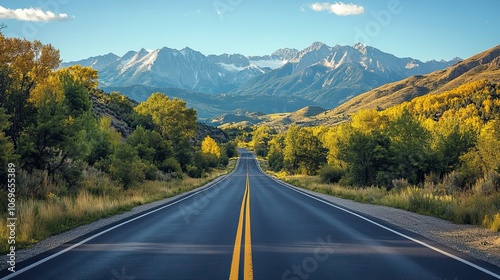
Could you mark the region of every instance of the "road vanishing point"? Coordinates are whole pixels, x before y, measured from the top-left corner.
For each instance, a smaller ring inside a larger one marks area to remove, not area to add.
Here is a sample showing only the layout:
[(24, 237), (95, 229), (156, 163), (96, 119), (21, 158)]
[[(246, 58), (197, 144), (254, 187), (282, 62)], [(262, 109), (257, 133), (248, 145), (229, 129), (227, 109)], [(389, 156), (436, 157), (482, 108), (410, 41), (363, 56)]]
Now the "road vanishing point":
[(418, 235), (371, 217), (341, 207), (291, 186), (265, 174), (260, 168), (253, 154), (241, 148), (237, 166), (233, 172), (193, 192), (182, 196), (165, 204), (91, 233), (51, 251), (16, 265), (16, 273), (2, 271), (0, 275), (4, 279), (104, 279), (108, 280), (179, 279), (276, 279), (290, 280), (313, 279), (500, 279), (500, 268), (477, 260), (428, 240)]

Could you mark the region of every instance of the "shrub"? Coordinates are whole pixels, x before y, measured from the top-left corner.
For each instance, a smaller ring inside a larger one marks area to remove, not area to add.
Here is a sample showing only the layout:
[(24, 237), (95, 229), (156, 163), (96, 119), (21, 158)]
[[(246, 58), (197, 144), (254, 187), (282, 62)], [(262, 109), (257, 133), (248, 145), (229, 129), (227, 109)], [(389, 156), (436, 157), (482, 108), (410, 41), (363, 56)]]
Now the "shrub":
[(444, 176), (443, 180), (443, 184), (448, 194), (450, 194), (454, 193), (463, 189), (464, 183), (464, 179), (462, 175), (458, 172), (454, 171)]
[(473, 187), (473, 190), (476, 195), (490, 195), (496, 192), (500, 192), (500, 174), (494, 171), (490, 171), (484, 175), (484, 177), (477, 180)]
[(344, 175), (344, 171), (339, 168), (334, 167), (327, 165), (326, 165), (320, 170), (319, 175), (321, 179), (321, 182), (326, 183), (338, 183)]
[(173, 177), (182, 177), (182, 170), (181, 166), (177, 160), (175, 158), (171, 157), (163, 161), (159, 166), (159, 170), (169, 174), (172, 174)]
[(392, 181), (392, 185), (394, 189), (399, 190), (409, 187), (410, 185), (407, 179), (402, 178), (400, 179), (393, 179)]
[(151, 163), (145, 162), (143, 162), (144, 173), (146, 181), (147, 180), (157, 180), (157, 174), (158, 168), (157, 170), (156, 166)]
[(485, 215), (483, 222), (483, 226), (490, 229), (491, 230), (496, 232), (500, 232), (500, 213), (496, 213), (491, 219), (489, 216), (490, 215)]
[(127, 188), (139, 182), (142, 182), (145, 178), (144, 168), (144, 164), (139, 157), (136, 150), (127, 144), (121, 144), (116, 148), (115, 152), (111, 158), (111, 165), (109, 171), (113, 179), (123, 184), (124, 187)]
[(187, 175), (193, 178), (201, 178), (202, 176), (203, 171), (199, 168), (195, 166), (191, 165), (187, 165), (186, 170)]

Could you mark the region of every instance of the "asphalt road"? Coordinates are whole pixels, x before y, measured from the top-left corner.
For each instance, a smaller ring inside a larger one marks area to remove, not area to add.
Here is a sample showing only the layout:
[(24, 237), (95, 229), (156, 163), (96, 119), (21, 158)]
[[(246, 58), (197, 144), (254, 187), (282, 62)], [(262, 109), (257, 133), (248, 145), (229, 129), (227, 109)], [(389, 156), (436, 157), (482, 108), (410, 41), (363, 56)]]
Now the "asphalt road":
[(500, 268), (475, 260), (370, 217), (362, 216), (292, 188), (267, 176), (259, 169), (252, 154), (242, 150), (240, 161), (233, 173), (199, 192), (178, 199), (146, 213), (93, 233), (37, 258), (16, 265), (17, 273), (0, 275), (10, 279), (109, 279), (115, 280), (152, 279), (410, 279), (500, 279)]

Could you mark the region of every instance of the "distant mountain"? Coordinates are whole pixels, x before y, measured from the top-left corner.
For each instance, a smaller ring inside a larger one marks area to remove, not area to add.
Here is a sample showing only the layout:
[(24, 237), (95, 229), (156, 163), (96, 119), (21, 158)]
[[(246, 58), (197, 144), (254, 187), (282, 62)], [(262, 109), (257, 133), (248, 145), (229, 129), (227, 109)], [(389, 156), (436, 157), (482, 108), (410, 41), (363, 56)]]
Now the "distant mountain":
[(159, 88), (174, 88), (211, 94), (228, 94), (236, 96), (279, 96), (286, 103), (276, 106), (280, 108), (287, 107), (286, 101), (290, 96), (311, 102), (307, 105), (321, 104), (326, 107), (334, 107), (361, 93), (387, 83), (396, 81), (414, 75), (421, 75), (450, 66), (460, 60), (422, 62), (412, 58), (398, 58), (374, 48), (360, 44), (353, 46), (329, 46), (318, 41), (302, 51), (286, 48), (278, 50), (270, 55), (249, 57), (240, 54), (206, 55), (189, 48), (179, 50), (166, 48), (150, 51), (144, 49), (129, 52), (121, 57), (111, 54), (62, 64), (66, 66), (77, 64), (93, 67), (99, 71), (101, 87), (128, 87), (139, 86)]
[(413, 75), (419, 75), (446, 68), (458, 62), (459, 58), (449, 61), (434, 61), (424, 62), (411, 58), (399, 58), (381, 51), (375, 48), (359, 44), (352, 46), (338, 46), (331, 47), (317, 41), (309, 47), (301, 51), (289, 50), (286, 54), (287, 64), (268, 73), (252, 78), (231, 93), (237, 95), (253, 95), (257, 94), (294, 96), (298, 96), (310, 100), (328, 107), (335, 107), (359, 94), (387, 83), (397, 81)]
[(150, 51), (143, 49), (137, 51), (130, 51), (121, 57), (111, 54), (62, 64), (63, 67), (79, 64), (85, 66), (90, 66), (99, 71), (101, 86), (106, 87), (123, 87), (139, 85), (151, 87), (166, 88), (176, 88), (207, 93), (223, 93), (231, 90), (250, 79), (268, 72), (285, 64), (278, 56), (255, 59), (255, 61), (242, 55), (236, 54), (211, 55), (206, 56), (199, 52), (188, 48), (177, 50), (165, 47), (161, 49)]
[(61, 64), (61, 67), (68, 67), (73, 65), (78, 64), (85, 66), (89, 66), (98, 71), (100, 71), (107, 67), (109, 65), (117, 61), (120, 57), (112, 53), (110, 53), (105, 55), (93, 57), (75, 62), (65, 62)]
[(336, 108), (308, 120), (302, 120), (308, 124), (334, 124), (345, 120), (351, 114), (361, 109), (385, 109), (403, 102), (412, 100), (413, 98), (427, 94), (439, 93), (453, 89), (465, 83), (485, 79), (496, 83), (500, 83), (500, 45), (457, 63), (447, 69), (441, 70), (425, 75), (416, 75), (403, 80), (385, 85), (369, 91), (354, 98)]

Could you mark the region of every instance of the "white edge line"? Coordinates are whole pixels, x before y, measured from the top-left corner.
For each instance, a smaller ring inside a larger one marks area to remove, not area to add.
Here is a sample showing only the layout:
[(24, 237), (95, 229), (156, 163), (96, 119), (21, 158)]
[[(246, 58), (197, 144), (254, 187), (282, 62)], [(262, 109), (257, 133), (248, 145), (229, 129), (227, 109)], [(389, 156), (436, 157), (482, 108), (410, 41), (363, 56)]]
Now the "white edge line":
[(211, 186), (205, 187), (201, 190), (197, 191), (190, 195), (161, 207), (143, 214), (134, 218), (125, 221), (119, 224), (98, 233), (89, 237), (82, 241), (54, 254), (47, 257), (17, 271), (6, 276), (2, 280), (7, 280), (17, 276), (42, 264), (65, 253), (74, 249), (102, 235), (122, 226), (144, 217), (179, 203), (200, 193), (208, 190), (214, 187), (226, 179), (232, 174), (236, 171), (240, 164), (240, 156), (236, 165), (233, 171), (222, 178), (215, 182), (213, 181), (204, 185), (206, 186), (211, 184)]
[(280, 180), (270, 176), (262, 170), (256, 158), (254, 158), (260, 172), (279, 184), (292, 190), (303, 195), (325, 204), (355, 216), (384, 229), (402, 237), (426, 247), (434, 251), (456, 260), (460, 262), (498, 279), (500, 279), (500, 275), (497, 274), (482, 267), (464, 259), (440, 249), (417, 239), (411, 237), (395, 230), (385, 226), (361, 215), (344, 208), (323, 200), (304, 192), (289, 184)]

